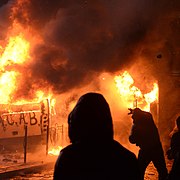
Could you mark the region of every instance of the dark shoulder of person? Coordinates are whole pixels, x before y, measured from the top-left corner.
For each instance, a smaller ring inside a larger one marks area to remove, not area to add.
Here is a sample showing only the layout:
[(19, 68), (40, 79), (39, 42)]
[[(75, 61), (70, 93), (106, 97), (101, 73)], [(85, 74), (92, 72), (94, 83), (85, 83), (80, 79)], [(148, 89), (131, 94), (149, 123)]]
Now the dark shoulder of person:
[(57, 162), (59, 161), (58, 165), (61, 170), (61, 174), (67, 174), (66, 177), (70, 176), (78, 178), (87, 177), (91, 178), (95, 180), (101, 178), (106, 179), (113, 178), (118, 177), (123, 179), (134, 180), (139, 180), (139, 171), (135, 154), (125, 148), (119, 143), (116, 141), (112, 141), (114, 142), (102, 144), (100, 143), (95, 145), (81, 144), (73, 144), (68, 146), (62, 150), (58, 159)]
[(127, 167), (125, 166), (130, 167), (131, 165), (134, 166), (132, 165), (137, 165), (137, 159), (134, 153), (130, 151), (120, 144), (119, 142), (115, 141), (114, 146), (114, 148), (113, 153), (115, 157), (116, 155), (117, 161), (120, 161), (122, 166)]
[(53, 180), (60, 180), (58, 179), (65, 180), (69, 180), (76, 176), (77, 176), (75, 170), (76, 172), (76, 164), (77, 160), (75, 160), (75, 156), (76, 158), (73, 148), (74, 150), (74, 146), (70, 145), (69, 145), (61, 150), (59, 155), (56, 161), (54, 169)]
[(130, 151), (119, 143), (120, 142), (115, 141), (114, 146), (116, 150), (114, 150), (114, 151), (116, 158), (117, 162), (116, 160), (117, 166), (115, 167), (119, 167), (119, 171), (121, 171), (121, 174), (123, 178), (130, 180), (139, 180), (140, 178), (140, 172), (138, 164), (138, 161), (135, 154), (134, 153)]
[(117, 152), (120, 157), (123, 156), (121, 157), (126, 157), (127, 158), (128, 157), (134, 159), (135, 158), (136, 160), (136, 158), (135, 154), (120, 144), (119, 142), (115, 141), (114, 142), (114, 148), (115, 148)]
[[(102, 144), (101, 143), (92, 145), (78, 143), (76, 144), (72, 144), (66, 147), (62, 150), (61, 151), (61, 158), (64, 159), (65, 157), (72, 158), (80, 158), (77, 156), (82, 156), (87, 155), (91, 156), (96, 154), (98, 156), (105, 155), (105, 158), (109, 157), (113, 158), (113, 156), (116, 156), (122, 160), (123, 159), (126, 161), (130, 159), (130, 160), (134, 160), (136, 161), (137, 159), (134, 153), (130, 151), (123, 146), (118, 142), (114, 140), (112, 143)], [(91, 154), (86, 154), (89, 153)]]

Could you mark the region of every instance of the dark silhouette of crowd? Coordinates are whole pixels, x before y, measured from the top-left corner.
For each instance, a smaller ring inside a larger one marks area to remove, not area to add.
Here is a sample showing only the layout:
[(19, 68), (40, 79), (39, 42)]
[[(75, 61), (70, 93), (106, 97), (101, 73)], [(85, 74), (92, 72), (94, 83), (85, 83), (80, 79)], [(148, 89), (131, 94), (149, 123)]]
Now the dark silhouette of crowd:
[(61, 150), (54, 167), (54, 180), (68, 180), (72, 179), (87, 180), (108, 180), (112, 179), (133, 180), (144, 180), (144, 176), (146, 169), (150, 162), (152, 162), (157, 170), (159, 180), (176, 180), (175, 175), (179, 177), (180, 171), (177, 171), (177, 166), (179, 169), (180, 160), (179, 156), (180, 142), (180, 119), (178, 118), (177, 123), (179, 130), (176, 134), (173, 135), (171, 143), (171, 156), (174, 160), (174, 164), (169, 176), (168, 175), (168, 171), (166, 167), (165, 157), (158, 130), (155, 124), (151, 113), (143, 111), (140, 108), (130, 109), (132, 115), (133, 123), (129, 139), (130, 143), (134, 144), (139, 147), (138, 157), (136, 157), (134, 153), (124, 147), (118, 142), (114, 138), (113, 123), (109, 106), (106, 100), (102, 94), (91, 92), (81, 95), (74, 108), (70, 113), (68, 117), (68, 135), (71, 143)]

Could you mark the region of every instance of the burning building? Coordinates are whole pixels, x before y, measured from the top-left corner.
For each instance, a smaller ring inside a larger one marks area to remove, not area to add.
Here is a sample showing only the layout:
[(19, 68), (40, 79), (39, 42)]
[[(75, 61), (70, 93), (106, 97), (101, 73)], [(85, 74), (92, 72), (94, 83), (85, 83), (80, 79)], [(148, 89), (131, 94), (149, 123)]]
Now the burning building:
[[(41, 113), (41, 109), (40, 105), (42, 100), (47, 99), (52, 103), (53, 109), (50, 113), (50, 124), (54, 132), (61, 125), (66, 123), (67, 116), (74, 105), (79, 96), (88, 91), (96, 91), (104, 94), (110, 104), (112, 111), (115, 127), (115, 133), (120, 141), (127, 145), (127, 137), (131, 121), (127, 115), (128, 108), (137, 106), (145, 110), (151, 111), (154, 115), (162, 136), (166, 139), (174, 125), (174, 120), (179, 114), (180, 106), (178, 101), (180, 88), (179, 83), (180, 70), (179, 67), (179, 30), (180, 26), (179, 1), (177, 0), (167, 1), (169, 0), (146, 0), (120, 1), (116, 0), (110, 1), (106, 0), (102, 1), (63, 1), (56, 0), (52, 1), (48, 0), (5, 0), (0, 2), (0, 65), (1, 69), (0, 74), (0, 94), (2, 107), (1, 111), (1, 131), (3, 131), (3, 123), (7, 125), (7, 130), (10, 122), (8, 118), (21, 113), (21, 117), (29, 116), (28, 123), (34, 123), (32, 116), (35, 112), (40, 120)], [(23, 134), (23, 124), (27, 121), (20, 117), (22, 128), (18, 130), (13, 129), (10, 134), (14, 136), (18, 134)], [(33, 135), (41, 135), (40, 127), (43, 125), (37, 122), (38, 126), (30, 131)], [(15, 111), (20, 107), (26, 107), (25, 110)], [(2, 112), (5, 106), (6, 111)]]

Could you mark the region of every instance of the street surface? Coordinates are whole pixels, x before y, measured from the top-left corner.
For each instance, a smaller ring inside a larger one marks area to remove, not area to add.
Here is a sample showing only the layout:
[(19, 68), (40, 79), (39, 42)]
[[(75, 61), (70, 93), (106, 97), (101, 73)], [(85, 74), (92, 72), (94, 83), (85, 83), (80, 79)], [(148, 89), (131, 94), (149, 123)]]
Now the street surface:
[[(53, 168), (50, 168), (52, 169), (41, 171), (43, 172), (38, 173), (26, 174), (19, 176), (11, 178), (10, 180), (52, 180), (53, 178)], [(158, 174), (152, 163), (151, 162), (146, 171), (145, 177), (145, 180), (158, 180)], [(167, 166), (168, 170), (170, 170), (172, 165), (172, 161), (167, 160)]]

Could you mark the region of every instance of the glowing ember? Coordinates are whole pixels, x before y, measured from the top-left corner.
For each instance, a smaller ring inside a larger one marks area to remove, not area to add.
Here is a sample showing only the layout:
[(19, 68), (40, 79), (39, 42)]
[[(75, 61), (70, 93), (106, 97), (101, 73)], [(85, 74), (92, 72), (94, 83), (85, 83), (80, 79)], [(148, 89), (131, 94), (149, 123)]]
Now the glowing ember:
[(51, 148), (48, 152), (49, 156), (50, 155), (58, 156), (63, 147), (61, 146), (59, 146), (55, 148)]

